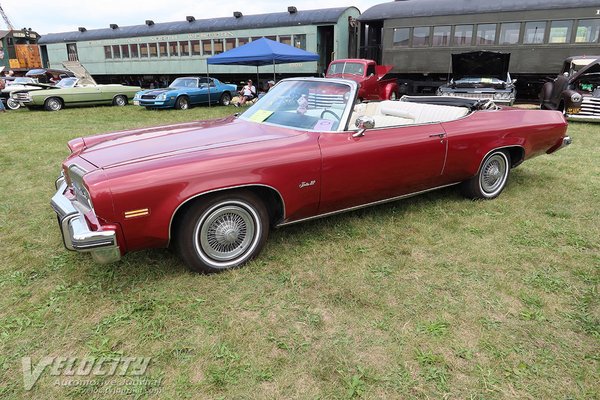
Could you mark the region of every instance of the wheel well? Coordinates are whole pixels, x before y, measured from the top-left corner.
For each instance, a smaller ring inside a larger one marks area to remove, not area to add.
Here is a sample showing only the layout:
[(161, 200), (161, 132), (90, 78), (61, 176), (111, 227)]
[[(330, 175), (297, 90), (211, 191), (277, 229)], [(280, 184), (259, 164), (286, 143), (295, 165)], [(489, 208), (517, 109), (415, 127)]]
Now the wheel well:
[(61, 104), (65, 105), (64, 104), (64, 102), (62, 98), (57, 96), (48, 96), (44, 101), (44, 105), (49, 99), (53, 99), (54, 98), (61, 102)]
[(505, 150), (509, 153), (511, 162), (511, 168), (514, 168), (521, 164), (524, 160), (525, 152), (523, 148), (519, 146), (514, 146), (516, 147), (510, 147), (503, 149)]
[(169, 237), (173, 238), (180, 223), (180, 219), (190, 207), (198, 201), (201, 201), (214, 194), (221, 194), (225, 192), (249, 191), (255, 194), (265, 203), (269, 216), (270, 224), (273, 226), (280, 222), (284, 217), (284, 204), (281, 195), (273, 188), (266, 186), (255, 185), (257, 186), (245, 186), (233, 188), (228, 188), (198, 195), (188, 199), (179, 206), (172, 218), (169, 230)]

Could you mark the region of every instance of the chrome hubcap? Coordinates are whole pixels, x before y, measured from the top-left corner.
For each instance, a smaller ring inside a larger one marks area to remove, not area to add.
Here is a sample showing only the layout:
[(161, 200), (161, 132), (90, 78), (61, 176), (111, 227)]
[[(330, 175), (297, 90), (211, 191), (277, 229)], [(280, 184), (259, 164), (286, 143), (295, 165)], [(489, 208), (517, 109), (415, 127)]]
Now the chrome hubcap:
[(507, 166), (504, 158), (500, 155), (496, 154), (489, 159), (483, 167), (483, 169), (480, 180), (483, 191), (487, 193), (493, 193), (502, 187), (506, 176)]
[(200, 248), (209, 258), (218, 261), (227, 261), (232, 260), (245, 253), (252, 244), (255, 236), (256, 226), (255, 221), (251, 214), (245, 209), (236, 205), (229, 205), (212, 211), (205, 219), (197, 236)]

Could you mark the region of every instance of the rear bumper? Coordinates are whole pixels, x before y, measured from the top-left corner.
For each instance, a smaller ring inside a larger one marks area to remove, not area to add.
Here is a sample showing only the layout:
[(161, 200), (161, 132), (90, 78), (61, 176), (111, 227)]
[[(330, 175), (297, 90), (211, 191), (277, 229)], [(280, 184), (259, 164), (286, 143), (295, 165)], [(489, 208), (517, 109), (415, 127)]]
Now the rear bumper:
[(57, 215), (60, 230), (61, 230), (64, 245), (68, 250), (80, 252), (89, 252), (97, 263), (109, 263), (118, 261), (121, 257), (120, 251), (117, 241), (117, 235), (115, 230), (107, 229), (92, 231), (89, 226), (82, 211), (76, 207), (76, 203), (65, 196), (67, 185), (62, 175), (56, 182), (57, 191), (51, 201), (51, 205)]
[(551, 148), (547, 151), (547, 154), (551, 154), (570, 145), (572, 143), (572, 139), (570, 136), (566, 136), (561, 139)]

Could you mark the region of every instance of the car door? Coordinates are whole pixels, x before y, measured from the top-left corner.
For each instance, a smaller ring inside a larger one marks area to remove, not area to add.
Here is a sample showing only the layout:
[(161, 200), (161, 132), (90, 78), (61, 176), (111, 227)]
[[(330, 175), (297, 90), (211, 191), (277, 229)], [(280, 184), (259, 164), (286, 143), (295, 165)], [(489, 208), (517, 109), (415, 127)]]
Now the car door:
[(392, 198), (439, 186), (442, 182), (442, 175), (447, 149), (446, 133), (440, 123), (367, 129), (362, 137), (353, 137), (352, 132), (328, 132), (320, 134), (319, 143), (322, 154), (321, 199), (319, 213), (326, 213)]

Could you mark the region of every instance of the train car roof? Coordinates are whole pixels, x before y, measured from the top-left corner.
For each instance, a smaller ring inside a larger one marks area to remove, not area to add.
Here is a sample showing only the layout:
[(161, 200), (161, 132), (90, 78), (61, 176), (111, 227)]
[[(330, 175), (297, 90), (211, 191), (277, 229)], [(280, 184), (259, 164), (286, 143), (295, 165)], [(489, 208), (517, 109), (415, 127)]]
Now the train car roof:
[(109, 28), (87, 30), (45, 34), (39, 39), (38, 44), (46, 44), (83, 41), (109, 39), (188, 33), (211, 32), (229, 30), (233, 30), (290, 26), (336, 23), (343, 13), (347, 10), (356, 7), (340, 7), (316, 10), (298, 10), (294, 13), (284, 12), (249, 15), (244, 15), (238, 18), (233, 16), (228, 17), (194, 20), (190, 22), (186, 20), (180, 21), (119, 27), (115, 29)]
[(362, 22), (399, 18), (422, 17), (455, 15), (503, 12), (560, 9), (587, 7), (599, 7), (600, 3), (596, 0), (578, 0), (572, 3), (564, 0), (513, 0), (491, 1), (453, 0), (398, 0), (391, 2), (379, 4), (365, 10), (358, 19)]

